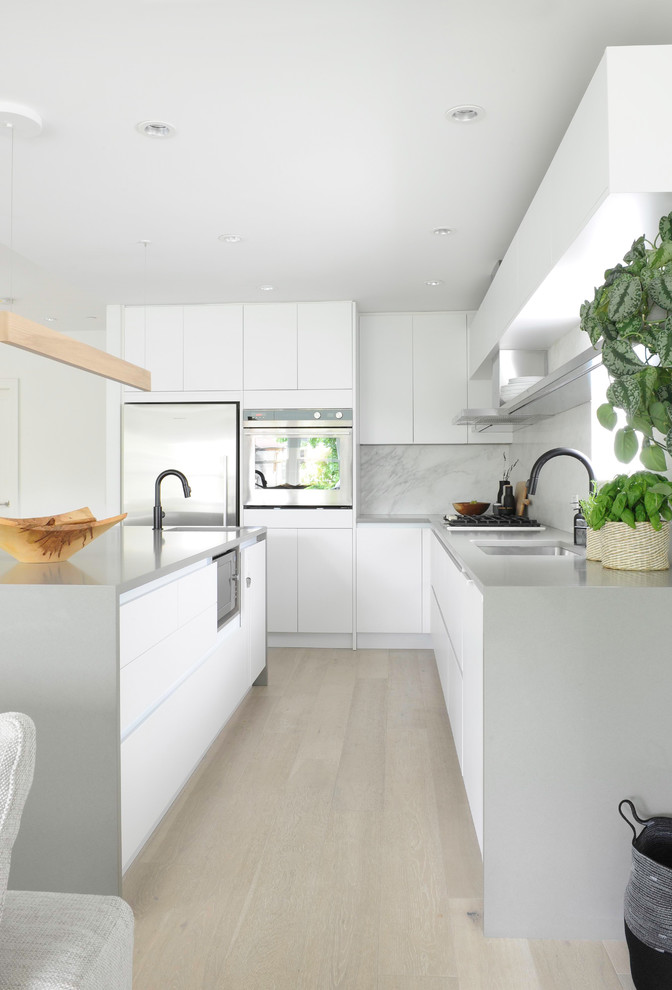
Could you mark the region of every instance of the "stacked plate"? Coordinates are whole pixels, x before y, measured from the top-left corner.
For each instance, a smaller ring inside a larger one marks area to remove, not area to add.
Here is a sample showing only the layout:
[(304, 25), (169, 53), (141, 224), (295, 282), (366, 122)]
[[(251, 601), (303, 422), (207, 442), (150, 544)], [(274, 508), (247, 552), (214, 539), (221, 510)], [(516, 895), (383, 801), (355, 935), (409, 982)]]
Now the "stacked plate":
[(525, 377), (519, 377), (510, 379), (507, 384), (500, 386), (500, 397), (503, 403), (509, 402), (541, 380), (541, 376), (529, 376)]

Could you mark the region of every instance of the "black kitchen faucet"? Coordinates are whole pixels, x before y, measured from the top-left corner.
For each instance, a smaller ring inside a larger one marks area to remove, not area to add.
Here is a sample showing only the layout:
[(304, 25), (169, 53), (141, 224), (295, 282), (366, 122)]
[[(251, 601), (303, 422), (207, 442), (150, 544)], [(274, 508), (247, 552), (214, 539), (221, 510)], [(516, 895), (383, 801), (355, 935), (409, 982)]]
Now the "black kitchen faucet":
[(185, 499), (191, 497), (191, 489), (185, 475), (177, 469), (167, 469), (160, 473), (157, 478), (155, 484), (155, 503), (153, 509), (153, 530), (162, 530), (162, 523), (165, 513), (161, 504), (161, 482), (166, 476), (173, 475), (179, 478), (182, 484)]

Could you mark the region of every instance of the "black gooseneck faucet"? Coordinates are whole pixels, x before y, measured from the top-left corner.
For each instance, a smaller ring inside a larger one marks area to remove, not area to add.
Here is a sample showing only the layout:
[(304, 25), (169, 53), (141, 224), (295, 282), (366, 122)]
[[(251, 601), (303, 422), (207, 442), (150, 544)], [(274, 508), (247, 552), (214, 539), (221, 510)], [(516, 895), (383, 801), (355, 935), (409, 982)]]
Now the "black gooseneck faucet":
[(162, 507), (160, 490), (162, 481), (166, 476), (173, 475), (179, 478), (182, 484), (185, 499), (191, 496), (191, 489), (185, 475), (177, 469), (167, 469), (160, 473), (157, 478), (155, 484), (155, 503), (153, 509), (153, 530), (161, 530), (163, 527), (162, 523), (165, 513)]
[[(535, 494), (541, 469), (545, 463), (555, 457), (562, 456), (570, 456), (580, 461), (586, 468), (589, 478), (589, 493), (596, 479), (591, 463), (585, 455), (575, 449), (563, 447), (557, 447), (549, 450), (542, 454), (534, 463), (527, 484), (528, 494)], [(580, 507), (574, 523), (574, 544), (585, 546), (586, 531), (584, 522), (580, 527), (578, 521), (582, 517)]]
[(527, 485), (528, 494), (535, 494), (539, 475), (542, 467), (550, 460), (559, 456), (569, 456), (578, 459), (586, 468), (589, 478), (589, 492), (592, 488), (592, 484), (596, 479), (591, 463), (585, 455), (579, 451), (571, 448), (563, 447), (558, 447), (549, 450), (539, 456), (533, 465)]

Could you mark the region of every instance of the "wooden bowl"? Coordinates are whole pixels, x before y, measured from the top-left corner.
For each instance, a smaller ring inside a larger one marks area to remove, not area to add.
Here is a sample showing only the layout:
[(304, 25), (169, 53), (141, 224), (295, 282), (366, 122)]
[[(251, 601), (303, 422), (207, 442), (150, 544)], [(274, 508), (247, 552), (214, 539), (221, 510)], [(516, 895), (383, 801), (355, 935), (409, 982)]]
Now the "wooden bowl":
[(483, 514), (489, 507), (490, 503), (486, 503), (474, 501), (466, 502), (453, 503), (453, 506), (459, 514), (470, 516)]
[(102, 520), (96, 520), (87, 508), (49, 517), (36, 517), (24, 519), (8, 519), (0, 518), (0, 547), (21, 563), (59, 562), (67, 560), (77, 552), (125, 518), (127, 513)]

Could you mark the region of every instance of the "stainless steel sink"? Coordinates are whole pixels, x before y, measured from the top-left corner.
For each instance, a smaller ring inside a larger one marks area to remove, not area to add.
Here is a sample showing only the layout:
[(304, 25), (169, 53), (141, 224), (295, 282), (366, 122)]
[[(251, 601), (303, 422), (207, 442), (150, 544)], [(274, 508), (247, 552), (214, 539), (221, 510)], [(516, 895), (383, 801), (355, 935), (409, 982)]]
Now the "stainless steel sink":
[(474, 541), (474, 545), (483, 552), (490, 555), (519, 556), (570, 557), (581, 556), (580, 550), (561, 543), (520, 543), (508, 542), (484, 543)]

